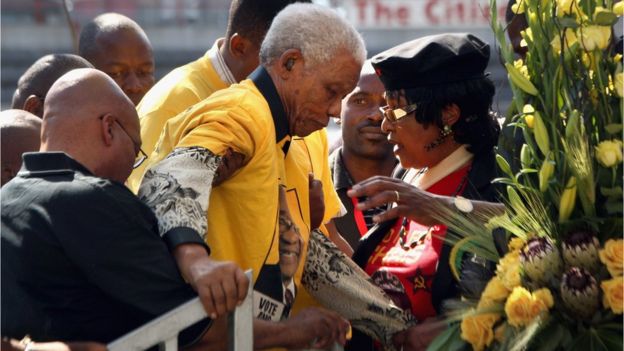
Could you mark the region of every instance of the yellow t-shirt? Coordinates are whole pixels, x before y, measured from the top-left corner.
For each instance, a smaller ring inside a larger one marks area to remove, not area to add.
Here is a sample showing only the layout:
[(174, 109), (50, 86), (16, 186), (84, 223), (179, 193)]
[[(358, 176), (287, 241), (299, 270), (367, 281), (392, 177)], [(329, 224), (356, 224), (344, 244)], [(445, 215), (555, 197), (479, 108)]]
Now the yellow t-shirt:
[[(214, 68), (207, 52), (205, 55), (195, 61), (175, 69), (169, 73), (148, 91), (137, 107), (137, 111), (140, 118), (142, 148), (150, 158), (167, 120), (181, 113), (190, 107), (208, 97), (214, 92), (228, 87), (227, 83), (223, 82)], [(133, 171), (127, 182), (129, 188), (136, 193), (146, 169), (146, 162)]]
[[(211, 257), (218, 260), (230, 260), (235, 262), (243, 269), (253, 269), (255, 288), (262, 279), (260, 271), (267, 270), (273, 276), (270, 281), (279, 281), (279, 255), (278, 251), (279, 239), (278, 213), (279, 207), (279, 178), (282, 173), (284, 154), (276, 144), (274, 123), (268, 103), (250, 79), (219, 91), (166, 123), (159, 142), (147, 167), (150, 172), (156, 171), (170, 175), (174, 178), (186, 178), (201, 179), (201, 169), (159, 169), (174, 149), (200, 147), (208, 150), (217, 156), (221, 156), (229, 149), (244, 156), (244, 166), (221, 184), (211, 189), (207, 211), (207, 231), (204, 238), (211, 250)], [(184, 192), (192, 191), (180, 180)], [(209, 187), (210, 183), (199, 186)], [(148, 191), (142, 187), (141, 193)]]
[[(153, 164), (152, 160), (163, 156), (162, 152), (153, 154), (156, 145), (169, 119), (181, 119), (177, 115), (208, 97), (216, 91), (226, 88), (228, 84), (223, 81), (215, 69), (207, 52), (204, 56), (195, 61), (174, 70), (161, 79), (145, 96), (137, 108), (140, 117), (142, 148), (149, 156), (148, 161), (133, 171), (127, 182), (129, 188), (136, 193), (149, 163)], [(310, 226), (310, 215), (308, 181), (308, 174), (313, 173), (323, 184), (323, 189), (325, 208), (323, 223), (340, 214), (342, 207), (341, 202), (334, 188), (328, 161), (328, 144), (326, 130), (322, 129), (303, 138), (297, 137), (293, 138), (285, 161), (285, 181), (288, 205), (294, 220), (298, 226), (307, 249)], [(295, 310), (305, 307), (319, 305), (301, 288), (296, 299)], [(298, 284), (302, 273), (303, 261), (295, 277)], [(321, 230), (327, 235), (325, 227), (321, 225)], [(174, 122), (170, 128), (180, 122)]]

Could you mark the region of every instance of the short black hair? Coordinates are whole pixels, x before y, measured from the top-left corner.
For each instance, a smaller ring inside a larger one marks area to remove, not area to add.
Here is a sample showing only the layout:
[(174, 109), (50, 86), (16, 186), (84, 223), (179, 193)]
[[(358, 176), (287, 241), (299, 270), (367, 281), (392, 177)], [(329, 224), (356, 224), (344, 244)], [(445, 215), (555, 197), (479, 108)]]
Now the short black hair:
[(66, 73), (74, 69), (85, 68), (94, 68), (87, 60), (79, 56), (71, 54), (51, 54), (42, 57), (32, 64), (18, 80), (17, 88), (13, 95), (11, 107), (15, 109), (22, 109), (26, 100), (30, 95), (34, 95), (44, 100), (47, 93), (54, 82), (60, 77)]
[(308, 0), (233, 0), (230, 7), (226, 38), (230, 38), (233, 34), (237, 33), (258, 45), (259, 47), (275, 16), (284, 8), (290, 4), (299, 2), (304, 3), (312, 2)]
[(79, 42), (79, 55), (89, 60), (97, 53), (98, 48), (96, 44), (97, 37), (104, 32), (113, 32), (126, 29), (130, 29), (134, 30), (141, 35), (143, 35), (147, 38), (142, 28), (133, 20), (123, 15), (116, 13), (105, 13), (94, 18), (83, 27), (80, 33)]
[(451, 104), (456, 104), (460, 110), (460, 119), (452, 126), (453, 136), (456, 142), (469, 145), (468, 151), (477, 154), (490, 152), (497, 143), (500, 131), (500, 127), (495, 114), (491, 109), (495, 88), (493, 82), (487, 77), (476, 79), (468, 80), (433, 86), (425, 88), (405, 89), (405, 95), (409, 104), (417, 103), (415, 117), (418, 122), (426, 126), (433, 124), (442, 129), (443, 125), (442, 114), (443, 109)]

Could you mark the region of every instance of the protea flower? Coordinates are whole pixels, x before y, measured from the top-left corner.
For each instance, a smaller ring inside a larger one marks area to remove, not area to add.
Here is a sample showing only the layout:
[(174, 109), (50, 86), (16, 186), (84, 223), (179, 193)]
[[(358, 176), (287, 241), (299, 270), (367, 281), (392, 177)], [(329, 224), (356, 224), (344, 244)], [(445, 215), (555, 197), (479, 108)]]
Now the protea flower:
[(599, 307), (599, 288), (595, 278), (591, 274), (590, 272), (582, 268), (576, 267), (572, 267), (563, 275), (560, 288), (563, 301), (565, 306), (574, 314), (584, 319), (590, 318), (596, 311)]
[(591, 272), (596, 272), (599, 267), (599, 254), (600, 244), (594, 233), (583, 230), (579, 230), (570, 234), (566, 240), (562, 243), (563, 259), (568, 266), (574, 266), (583, 268)]
[(559, 251), (550, 238), (533, 238), (528, 240), (526, 245), (521, 252), (521, 261), (526, 275), (536, 284), (543, 286), (553, 278), (559, 276), (562, 267), (560, 255)]

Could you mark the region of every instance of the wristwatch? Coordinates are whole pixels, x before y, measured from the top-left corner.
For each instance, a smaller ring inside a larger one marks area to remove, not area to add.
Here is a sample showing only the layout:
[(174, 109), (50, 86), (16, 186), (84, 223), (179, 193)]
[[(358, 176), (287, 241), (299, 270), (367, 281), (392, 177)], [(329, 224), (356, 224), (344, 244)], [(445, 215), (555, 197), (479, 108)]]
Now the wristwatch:
[(470, 213), (472, 212), (474, 208), (472, 203), (471, 200), (465, 198), (461, 196), (458, 196), (454, 198), (454, 204), (456, 208), (460, 211), (464, 213)]

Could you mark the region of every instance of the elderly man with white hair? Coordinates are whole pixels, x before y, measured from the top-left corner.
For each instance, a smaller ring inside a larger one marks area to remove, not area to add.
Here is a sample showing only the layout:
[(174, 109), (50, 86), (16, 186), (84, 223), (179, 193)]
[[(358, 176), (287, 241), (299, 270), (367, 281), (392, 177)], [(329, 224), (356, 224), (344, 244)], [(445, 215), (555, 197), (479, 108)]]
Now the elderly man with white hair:
[[(295, 4), (287, 7), (276, 16), (260, 49), (261, 65), (247, 80), (217, 92), (167, 122), (139, 190), (139, 195), (154, 211), (159, 221), (159, 233), (170, 246), (183, 276), (193, 285), (198, 270), (189, 269), (190, 265), (202, 262), (209, 268), (223, 260), (232, 260), (245, 269), (254, 269), (254, 347), (258, 349), (273, 347), (300, 348), (310, 347), (325, 348), (337, 342), (344, 344), (349, 323), (334, 312), (319, 308), (309, 308), (290, 318), (288, 312), (301, 281), (296, 274), (291, 285), (292, 270), (302, 263), (306, 243), (293, 220), (286, 204), (286, 197), (294, 195), (285, 193), (285, 159), (292, 138), (303, 137), (326, 126), (330, 117), (340, 115), (341, 99), (355, 87), (366, 53), (362, 38), (353, 27), (330, 8), (309, 4)], [(225, 334), (224, 312), (238, 302), (226, 297), (239, 287), (222, 285), (217, 282), (196, 287), (199, 295), (212, 297), (217, 310), (215, 328), (222, 328)]]

